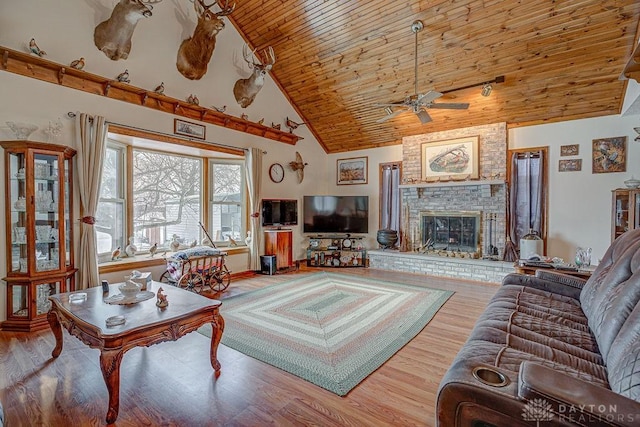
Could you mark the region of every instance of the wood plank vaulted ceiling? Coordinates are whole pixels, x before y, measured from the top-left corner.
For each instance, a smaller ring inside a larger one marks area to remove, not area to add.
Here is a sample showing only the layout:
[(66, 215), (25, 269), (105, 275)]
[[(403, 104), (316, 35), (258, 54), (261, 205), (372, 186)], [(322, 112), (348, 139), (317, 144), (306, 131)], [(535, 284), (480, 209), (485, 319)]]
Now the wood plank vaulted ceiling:
[[(237, 6), (230, 19), (250, 45), (260, 50), (272, 45), (278, 58), (271, 75), (328, 153), (334, 153), (401, 143), (402, 137), (491, 123), (506, 122), (511, 127), (617, 114), (621, 112), (626, 82), (619, 78), (638, 41), (639, 0), (601, 1), (518, 1), (514, 0), (498, 1), (340, 0), (237, 0)], [(428, 109), (433, 121), (423, 125), (414, 114), (402, 114), (383, 123), (375, 123), (386, 114), (376, 103), (398, 102), (414, 93), (414, 35), (410, 24), (418, 19), (424, 22), (424, 29), (418, 33), (418, 91), (423, 93), (431, 89), (441, 92), (470, 85), (478, 86), (445, 94), (435, 102), (469, 102), (469, 110)], [(488, 98), (480, 95), (480, 83), (505, 75), (505, 83), (493, 84), (493, 93)]]

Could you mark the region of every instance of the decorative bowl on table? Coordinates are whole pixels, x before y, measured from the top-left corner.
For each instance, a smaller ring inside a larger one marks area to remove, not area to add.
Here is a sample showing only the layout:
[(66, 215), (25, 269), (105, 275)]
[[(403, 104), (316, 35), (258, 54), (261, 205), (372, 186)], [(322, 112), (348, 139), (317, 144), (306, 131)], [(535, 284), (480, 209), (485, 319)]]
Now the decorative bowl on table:
[(19, 122), (7, 121), (6, 123), (10, 129), (14, 132), (16, 139), (20, 140), (24, 140), (28, 139), (29, 135), (33, 132), (38, 129), (38, 126), (32, 124)]
[(131, 299), (135, 298), (137, 294), (141, 291), (141, 285), (137, 283), (130, 280), (126, 280), (126, 281), (118, 286), (118, 288), (123, 295), (127, 299)]

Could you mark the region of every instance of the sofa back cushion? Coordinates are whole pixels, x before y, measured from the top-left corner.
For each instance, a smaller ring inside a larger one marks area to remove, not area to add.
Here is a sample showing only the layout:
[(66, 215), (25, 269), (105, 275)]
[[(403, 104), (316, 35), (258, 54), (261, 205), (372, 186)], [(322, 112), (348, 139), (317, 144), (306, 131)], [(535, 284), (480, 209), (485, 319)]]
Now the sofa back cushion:
[(629, 398), (640, 402), (640, 304), (638, 304), (628, 317), (612, 344), (606, 363), (609, 383), (612, 390)]
[(588, 320), (589, 326), (598, 344), (601, 353), (606, 362), (612, 343), (629, 315), (640, 299), (640, 274), (633, 274), (640, 269), (640, 230), (633, 230), (624, 234), (614, 241), (605, 254), (601, 262), (585, 285), (580, 296), (581, 306)]

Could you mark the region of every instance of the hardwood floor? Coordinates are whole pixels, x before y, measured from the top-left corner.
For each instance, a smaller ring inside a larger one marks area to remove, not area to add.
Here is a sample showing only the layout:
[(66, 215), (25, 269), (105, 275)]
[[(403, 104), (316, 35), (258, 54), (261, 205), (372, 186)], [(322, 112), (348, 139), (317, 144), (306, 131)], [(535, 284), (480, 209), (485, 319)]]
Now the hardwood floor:
[[(497, 289), (497, 285), (369, 269), (330, 270), (330, 271), (455, 291), (453, 295), (420, 334), (346, 396), (341, 397), (278, 369), (222, 345), (217, 355), (223, 367), (219, 378), (215, 377), (209, 361), (209, 339), (197, 333), (191, 333), (177, 341), (131, 350), (123, 357), (121, 368), (120, 411), (116, 426), (261, 426), (265, 425), (286, 426), (431, 426), (435, 424), (435, 399), (440, 380), (467, 337), (475, 321)], [(58, 359), (50, 359), (55, 340), (50, 330), (35, 333), (13, 333), (0, 331), (0, 399), (3, 403), (8, 426), (77, 426), (104, 425), (108, 396), (99, 365), (99, 352), (86, 346), (64, 331), (64, 349)], [(221, 312), (224, 317), (224, 298), (254, 289), (288, 280), (296, 274), (308, 274), (310, 269), (297, 272), (272, 276), (257, 276), (233, 281), (227, 292), (220, 297), (223, 301)]]

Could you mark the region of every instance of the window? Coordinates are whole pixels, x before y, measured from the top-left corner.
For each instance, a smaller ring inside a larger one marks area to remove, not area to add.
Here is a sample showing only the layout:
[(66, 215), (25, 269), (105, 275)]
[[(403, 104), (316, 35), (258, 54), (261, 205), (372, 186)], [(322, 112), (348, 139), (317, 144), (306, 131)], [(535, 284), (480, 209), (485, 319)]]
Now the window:
[(510, 150), (509, 154), (510, 162), (508, 166), (509, 170), (509, 198), (510, 196), (508, 223), (511, 241), (518, 247), (521, 238), (532, 230), (536, 232), (546, 243), (547, 231), (547, 160), (547, 147), (525, 149)]
[(209, 229), (211, 238), (218, 242), (231, 239), (242, 242), (245, 235), (246, 222), (245, 203), (244, 161), (211, 159), (210, 168), (211, 181), (210, 186), (210, 220)]
[(124, 181), (125, 147), (118, 144), (108, 143), (104, 161), (102, 179), (100, 189), (100, 194), (96, 217), (97, 250), (98, 254), (109, 254), (118, 247), (124, 249), (126, 245), (125, 208), (125, 188)]
[[(96, 226), (100, 261), (108, 261), (113, 250), (119, 247), (124, 251), (131, 235), (139, 253), (147, 252), (151, 246), (157, 243), (159, 250), (169, 249), (173, 236), (178, 236), (178, 241), (185, 246), (200, 242), (202, 237), (201, 222), (205, 223), (209, 233), (217, 245), (222, 246), (230, 243), (229, 237), (241, 244), (246, 233), (246, 203), (245, 166), (244, 159), (240, 158), (241, 152), (230, 154), (236, 158), (219, 158), (205, 157), (207, 153), (215, 153), (199, 147), (195, 150), (183, 145), (178, 146), (167, 142), (153, 141), (134, 147), (111, 139), (114, 134), (110, 134), (105, 157), (96, 222)], [(174, 152), (179, 149), (180, 155)]]
[(133, 150), (133, 227), (135, 244), (140, 251), (147, 251), (154, 243), (161, 247), (168, 247), (174, 234), (178, 236), (180, 243), (185, 244), (194, 240), (199, 240), (201, 215), (201, 207), (202, 159), (166, 153)]

